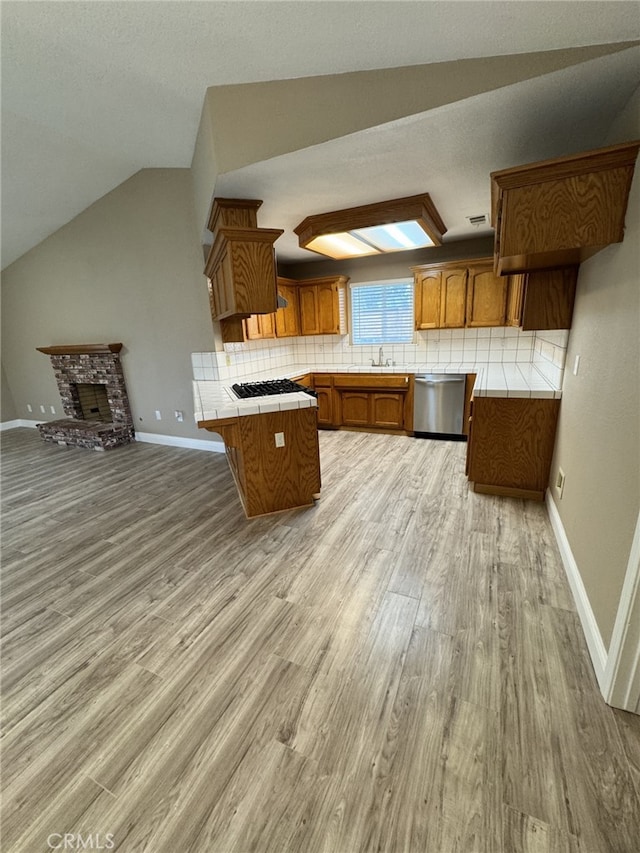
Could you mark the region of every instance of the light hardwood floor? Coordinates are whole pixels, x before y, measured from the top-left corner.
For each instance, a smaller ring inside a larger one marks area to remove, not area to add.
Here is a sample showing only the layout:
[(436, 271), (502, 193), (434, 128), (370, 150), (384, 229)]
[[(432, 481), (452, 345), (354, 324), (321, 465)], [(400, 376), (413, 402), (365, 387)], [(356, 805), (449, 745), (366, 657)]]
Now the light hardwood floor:
[(246, 521), (223, 456), (140, 443), (105, 453), (46, 446), (32, 430), (2, 432), (3, 514), (3, 851), (46, 852), (51, 834), (113, 835), (114, 850), (156, 853), (360, 853), (636, 853), (640, 848), (640, 718), (610, 709), (600, 696), (543, 504), (473, 494), (464, 479), (465, 445), (349, 432), (321, 433), (322, 498), (315, 508)]

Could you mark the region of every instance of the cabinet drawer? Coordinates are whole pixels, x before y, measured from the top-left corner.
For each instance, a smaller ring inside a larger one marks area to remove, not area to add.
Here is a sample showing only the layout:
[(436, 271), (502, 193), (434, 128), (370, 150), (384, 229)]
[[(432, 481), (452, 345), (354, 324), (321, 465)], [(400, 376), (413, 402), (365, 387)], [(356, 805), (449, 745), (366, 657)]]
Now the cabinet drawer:
[(409, 384), (409, 376), (405, 374), (382, 375), (368, 374), (334, 374), (334, 387), (341, 389), (362, 389), (395, 388), (404, 390), (408, 390)]

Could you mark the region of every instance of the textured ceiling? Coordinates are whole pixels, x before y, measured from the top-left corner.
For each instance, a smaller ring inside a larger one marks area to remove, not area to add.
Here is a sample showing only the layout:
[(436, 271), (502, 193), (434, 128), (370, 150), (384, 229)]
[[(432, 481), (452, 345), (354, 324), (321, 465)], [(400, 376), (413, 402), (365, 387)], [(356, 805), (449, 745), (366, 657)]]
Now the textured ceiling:
[[(2, 22), (2, 266), (12, 261), (143, 167), (190, 166), (206, 87), (324, 74), (631, 40), (640, 36), (636, 2), (427, 2), (352, 0), (345, 2), (237, 2), (2, 2)], [(497, 127), (491, 145), (502, 144)]]

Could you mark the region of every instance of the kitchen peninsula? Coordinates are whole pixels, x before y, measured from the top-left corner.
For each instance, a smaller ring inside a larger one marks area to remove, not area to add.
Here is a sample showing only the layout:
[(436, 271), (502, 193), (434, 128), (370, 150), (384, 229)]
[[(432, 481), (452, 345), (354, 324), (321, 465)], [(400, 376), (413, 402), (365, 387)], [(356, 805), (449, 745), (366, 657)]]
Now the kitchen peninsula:
[(232, 399), (233, 392), (218, 382), (194, 383), (197, 425), (223, 437), (227, 457), (245, 513), (249, 518), (274, 512), (312, 505), (320, 491), (320, 470), (315, 398), (303, 392), (299, 392), (251, 399)]

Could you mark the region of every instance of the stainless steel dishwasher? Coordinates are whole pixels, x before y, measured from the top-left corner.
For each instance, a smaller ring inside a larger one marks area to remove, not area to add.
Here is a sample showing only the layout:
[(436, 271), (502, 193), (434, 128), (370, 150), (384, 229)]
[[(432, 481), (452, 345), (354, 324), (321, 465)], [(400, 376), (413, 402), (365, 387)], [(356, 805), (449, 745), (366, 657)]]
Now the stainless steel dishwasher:
[(465, 387), (466, 375), (432, 373), (415, 375), (414, 404), (414, 432), (417, 437), (465, 441), (467, 436), (463, 434), (463, 422), (465, 398)]

